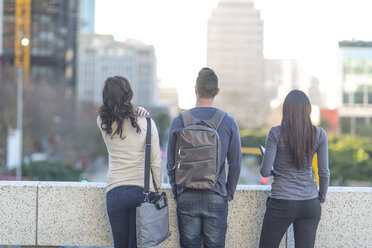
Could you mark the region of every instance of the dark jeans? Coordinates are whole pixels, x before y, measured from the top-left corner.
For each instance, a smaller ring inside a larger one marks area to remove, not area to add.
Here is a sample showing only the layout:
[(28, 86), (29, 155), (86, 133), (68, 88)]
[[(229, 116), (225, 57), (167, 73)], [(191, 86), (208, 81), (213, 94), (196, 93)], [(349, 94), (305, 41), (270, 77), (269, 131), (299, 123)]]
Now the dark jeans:
[[(121, 186), (113, 189), (109, 191), (106, 197), (106, 203), (108, 215), (111, 227), (114, 240), (114, 248), (133, 248), (137, 247), (136, 232), (136, 207), (140, 205), (144, 200), (143, 188), (136, 186)], [(150, 194), (150, 199), (154, 196), (154, 192)]]
[(266, 207), (266, 212), (264, 217), (260, 240), (259, 248), (275, 248), (279, 247), (280, 242), (284, 234), (287, 230), (289, 226), (293, 223), (295, 243), (296, 248), (314, 247), (315, 238), (318, 225), (321, 215), (321, 207), (318, 198), (307, 200), (287, 200), (275, 199), (268, 197)]
[(212, 248), (225, 247), (225, 239), (227, 227), (228, 204), (226, 198), (216, 193), (208, 191), (209, 192), (201, 191), (184, 191), (177, 199), (177, 210), (178, 222), (180, 237), (180, 245), (184, 248), (200, 248), (202, 241), (205, 248)]

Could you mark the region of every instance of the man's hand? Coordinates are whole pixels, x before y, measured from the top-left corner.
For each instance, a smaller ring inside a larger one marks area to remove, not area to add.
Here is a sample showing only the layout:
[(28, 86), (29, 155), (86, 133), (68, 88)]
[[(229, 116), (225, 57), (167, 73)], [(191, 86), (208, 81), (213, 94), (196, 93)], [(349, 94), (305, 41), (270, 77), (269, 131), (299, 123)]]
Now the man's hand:
[(150, 114), (149, 113), (144, 107), (138, 107), (134, 109), (136, 110), (135, 111), (138, 116), (142, 117)]

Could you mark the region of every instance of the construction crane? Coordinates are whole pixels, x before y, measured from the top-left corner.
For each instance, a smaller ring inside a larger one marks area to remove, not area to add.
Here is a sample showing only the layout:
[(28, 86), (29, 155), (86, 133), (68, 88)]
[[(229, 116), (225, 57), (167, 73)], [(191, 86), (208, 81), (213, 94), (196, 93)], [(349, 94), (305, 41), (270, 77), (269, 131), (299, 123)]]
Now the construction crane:
[(16, 69), (22, 68), (23, 80), (23, 85), (27, 87), (29, 82), (30, 62), (30, 38), (31, 34), (30, 30), (31, 16), (31, 0), (15, 0), (15, 15), (14, 50), (15, 57), (14, 61)]

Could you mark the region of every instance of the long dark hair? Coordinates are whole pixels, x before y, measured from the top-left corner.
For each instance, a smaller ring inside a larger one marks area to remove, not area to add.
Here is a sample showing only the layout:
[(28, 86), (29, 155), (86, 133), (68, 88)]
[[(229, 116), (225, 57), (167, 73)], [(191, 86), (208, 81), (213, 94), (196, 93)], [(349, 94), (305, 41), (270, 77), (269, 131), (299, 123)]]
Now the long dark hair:
[[(122, 76), (112, 76), (114, 77), (109, 77), (105, 80), (104, 87), (102, 92), (103, 104), (99, 109), (99, 114), (102, 120), (101, 127), (108, 134), (112, 135), (118, 134), (122, 140), (124, 139), (123, 134), (123, 123), (124, 119), (129, 118), (132, 126), (136, 129), (137, 133), (142, 132), (137, 122), (137, 116), (134, 111), (134, 107), (131, 101), (133, 97), (133, 92), (129, 81), (126, 77)], [(112, 125), (115, 121), (117, 123), (117, 127), (115, 131), (112, 130)]]
[(283, 106), (283, 113), (281, 125), (281, 135), (294, 161), (298, 168), (304, 168), (306, 163), (310, 162), (312, 158), (312, 152), (316, 138), (317, 131), (315, 126), (313, 126), (310, 118), (311, 110), (311, 105), (309, 100), (305, 93), (299, 90), (292, 90), (285, 98)]

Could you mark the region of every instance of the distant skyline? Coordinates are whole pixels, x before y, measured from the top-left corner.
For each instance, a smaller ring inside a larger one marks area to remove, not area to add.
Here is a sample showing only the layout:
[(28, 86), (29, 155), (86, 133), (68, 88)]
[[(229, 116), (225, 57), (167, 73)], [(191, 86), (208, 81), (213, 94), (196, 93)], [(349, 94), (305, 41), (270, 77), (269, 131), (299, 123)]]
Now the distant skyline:
[[(158, 64), (158, 77), (163, 84), (176, 87), (180, 93), (180, 104), (184, 109), (194, 106), (195, 101), (193, 88), (198, 70), (206, 65), (206, 53), (207, 23), (212, 11), (218, 4), (219, 0), (138, 0), (134, 1), (104, 0), (96, 0), (96, 22), (95, 29), (97, 33), (106, 34), (113, 34), (116, 40), (137, 39), (154, 46)], [(370, 12), (372, 8), (372, 1), (358, 0), (331, 0), (327, 1), (317, 0), (308, 1), (298, 0), (254, 0), (255, 7), (261, 11), (261, 17), (264, 22), (264, 58), (287, 58), (298, 59), (308, 75), (317, 76), (323, 84), (327, 85), (328, 91), (332, 91), (332, 86), (337, 81), (338, 51), (338, 41), (355, 39), (366, 40), (372, 40), (372, 34), (370, 26), (372, 19)]]

